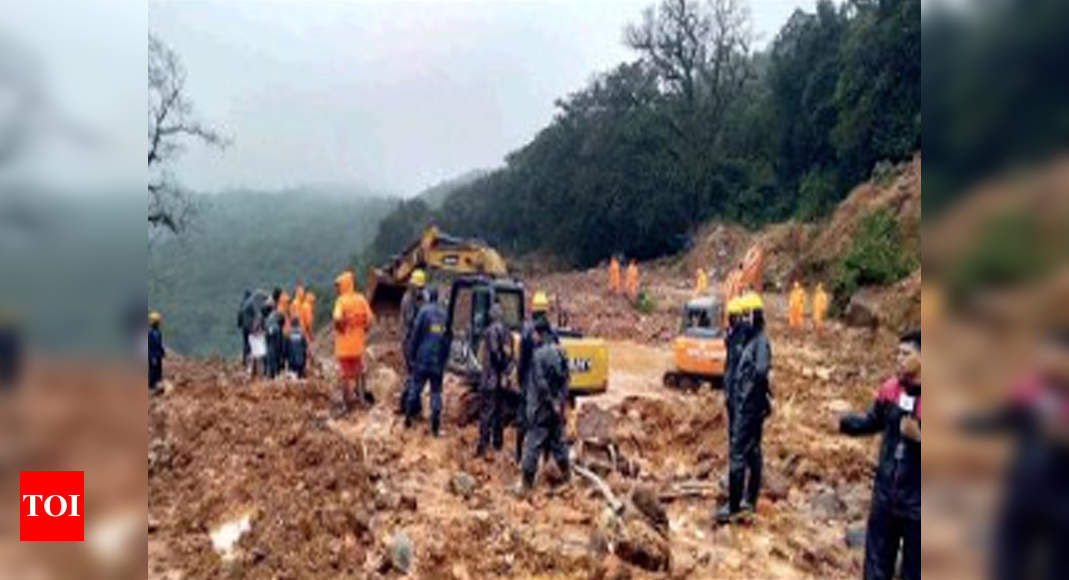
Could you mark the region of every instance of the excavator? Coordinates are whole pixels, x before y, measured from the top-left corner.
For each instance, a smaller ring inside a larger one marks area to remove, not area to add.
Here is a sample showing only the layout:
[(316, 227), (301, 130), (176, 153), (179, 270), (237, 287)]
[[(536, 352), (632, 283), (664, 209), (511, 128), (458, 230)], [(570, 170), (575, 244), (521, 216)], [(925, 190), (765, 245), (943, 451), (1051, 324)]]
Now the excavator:
[(480, 274), (496, 278), (508, 276), (507, 264), (498, 252), (479, 240), (459, 238), (442, 232), (434, 225), (425, 228), (419, 239), (410, 244), (404, 251), (381, 266), (368, 268), (367, 277), (367, 294), (375, 313), (397, 311), (404, 295), (409, 278), (414, 270), (420, 268), (433, 272), (446, 272), (459, 275)]
[[(520, 334), (524, 319), (525, 297), (524, 285), (519, 280), (503, 278), (496, 279), (478, 275), (457, 276), (452, 283), (448, 303), (446, 332), (450, 345), (449, 370), (463, 378), (475, 393), (481, 373), (483, 336), (489, 323), (489, 309), (495, 302), (501, 305), (503, 322), (511, 330), (514, 352), (518, 355), (520, 348)], [(568, 327), (566, 315), (557, 303), (558, 324), (555, 329), (569, 364), (570, 376), (568, 391), (570, 398), (604, 392), (608, 387), (609, 360), (608, 347), (603, 339), (584, 336), (581, 331)], [(522, 407), (518, 391), (510, 390), (505, 400), (506, 416), (510, 416)], [(461, 422), (466, 423), (476, 419), (478, 408), (473, 399), (470, 404), (462, 404), (467, 410), (461, 412)], [(513, 385), (519, 385), (515, 366), (509, 379)]]
[(707, 382), (714, 386), (720, 386), (725, 370), (726, 355), (724, 337), (727, 324), (726, 302), (750, 290), (761, 292), (763, 281), (763, 250), (756, 244), (748, 249), (737, 269), (733, 269), (724, 280), (720, 297), (713, 294), (693, 298), (684, 305), (679, 335), (672, 342), (672, 366), (663, 376), (664, 386), (692, 390)]

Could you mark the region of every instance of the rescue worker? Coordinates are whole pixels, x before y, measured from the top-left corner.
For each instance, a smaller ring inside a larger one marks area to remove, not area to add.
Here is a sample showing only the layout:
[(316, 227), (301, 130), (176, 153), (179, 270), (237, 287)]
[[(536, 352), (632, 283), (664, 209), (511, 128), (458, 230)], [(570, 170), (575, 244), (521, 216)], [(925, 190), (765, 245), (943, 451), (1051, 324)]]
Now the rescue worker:
[(632, 258), (629, 262), (626, 272), (625, 286), (628, 298), (633, 302), (637, 299), (638, 288), (639, 284), (639, 273), (636, 261)]
[(283, 314), (277, 309), (272, 309), (265, 319), (265, 325), (267, 349), (267, 354), (265, 360), (265, 373), (267, 378), (271, 379), (275, 378), (284, 366), (282, 359), (285, 348), (283, 343), (286, 338), (283, 333)]
[(308, 374), (313, 360), (312, 355), (312, 347), (314, 340), (315, 299), (315, 295), (311, 290), (306, 290), (305, 295), (305, 299), (302, 308), (300, 320), (300, 325), (304, 334), (306, 346), (306, 352), (305, 373)]
[(697, 297), (705, 295), (708, 290), (708, 277), (704, 269), (699, 267), (696, 271), (695, 278), (695, 283), (694, 296)]
[(409, 277), (408, 287), (402, 299), (401, 306), (402, 337), (401, 341), (402, 351), (405, 355), (405, 368), (406, 372), (403, 385), (398, 404), (398, 413), (404, 414), (409, 391), (414, 380), (412, 368), (412, 362), (407, 355), (407, 347), (413, 323), (424, 302), (424, 290), (426, 283), (426, 272), (421, 269), (415, 269)]
[(449, 346), (446, 332), (447, 316), (445, 309), (438, 303), (438, 289), (432, 286), (426, 290), (425, 303), (415, 318), (406, 348), (406, 356), (411, 360), (414, 377), (412, 385), (407, 394), (405, 424), (408, 428), (419, 413), (420, 401), (424, 385), (430, 382), (430, 405), (431, 413), (430, 432), (433, 437), (439, 436), (442, 401), (441, 395), (443, 374), (448, 358)]
[(552, 455), (565, 479), (570, 477), (568, 450), (564, 442), (564, 420), (566, 413), (569, 372), (566, 358), (563, 351), (555, 342), (549, 321), (541, 317), (534, 322), (534, 338), (536, 346), (532, 359), (530, 373), (531, 379), (527, 389), (525, 401), (527, 428), (520, 493), (528, 493), (533, 486), (538, 467), (539, 459), (541, 455)]
[[(287, 335), (289, 330), (290, 297), (283, 288), (274, 303), (276, 311), (280, 314), (281, 320), (281, 336)], [(278, 365), (278, 371), (284, 370), (286, 366), (286, 360), (287, 356), (285, 342), (286, 341), (282, 341), (282, 348), (279, 352)]]
[(609, 266), (609, 289), (612, 294), (619, 294), (620, 290), (620, 265), (619, 261), (615, 255), (610, 257)]
[[(520, 350), (517, 360), (517, 376), (520, 383), (520, 389), (521, 401), (526, 401), (526, 394), (531, 381), (531, 374), (533, 354), (537, 346), (535, 339), (535, 324), (542, 319), (549, 325), (548, 311), (549, 307), (549, 300), (547, 294), (540, 290), (534, 293), (531, 302), (531, 318), (525, 322), (521, 330)], [(515, 459), (517, 463), (521, 463), (523, 456), (525, 434), (527, 429), (526, 414), (522, 407), (517, 413), (514, 422), (516, 429), (516, 438)], [(550, 338), (555, 343), (559, 341), (550, 325)]]
[[(341, 383), (343, 415), (351, 410), (354, 400), (354, 385), (362, 381), (363, 359), (366, 331), (374, 322), (374, 315), (367, 301), (362, 294), (356, 291), (354, 277), (352, 271), (346, 271), (335, 278), (335, 289), (338, 296), (335, 302), (332, 315), (334, 326), (334, 350), (339, 369)], [(367, 401), (367, 395), (361, 382), (359, 390), (362, 397)]]
[(812, 315), (815, 328), (819, 331), (823, 328), (825, 318), (828, 306), (828, 296), (821, 282), (818, 282), (813, 294), (812, 307)]
[(287, 343), (288, 363), (289, 368), (299, 380), (305, 378), (305, 369), (307, 357), (307, 342), (301, 324), (297, 323), (290, 325), (290, 331), (286, 338)]
[(159, 313), (155, 311), (150, 311), (148, 315), (149, 328), (148, 333), (148, 356), (149, 388), (150, 392), (154, 393), (158, 392), (159, 384), (162, 379), (162, 369), (163, 359), (166, 355), (163, 343), (162, 334), (160, 329), (161, 317)]
[(794, 280), (788, 299), (788, 318), (789, 326), (793, 331), (802, 328), (805, 297), (805, 292), (798, 280)]
[(912, 580), (921, 578), (921, 478), (920, 419), (921, 331), (911, 331), (901, 336), (897, 351), (896, 374), (881, 386), (867, 412), (862, 415), (846, 415), (840, 419), (839, 432), (852, 436), (863, 436), (884, 433), (875, 472), (872, 499), (866, 530), (866, 543), (864, 563), (864, 579), (869, 580), (893, 579), (900, 548), (902, 555), (901, 579)]
[(742, 349), (745, 344), (746, 332), (744, 321), (743, 302), (738, 296), (728, 302), (727, 308), (728, 318), (728, 326), (725, 335), (725, 367), (723, 381), (725, 404), (727, 414), (728, 436), (729, 444), (732, 431), (735, 408), (734, 402), (735, 384), (735, 372)]
[(717, 512), (716, 518), (719, 523), (730, 523), (755, 512), (762, 476), (762, 463), (761, 444), (764, 421), (771, 410), (769, 380), (769, 372), (771, 365), (771, 347), (764, 330), (763, 303), (757, 294), (751, 292), (741, 297), (743, 310), (745, 345), (742, 349), (733, 374), (732, 398), (734, 409), (734, 416), (729, 444), (729, 484), (728, 503)]
[(305, 298), (305, 290), (302, 284), (298, 282), (293, 297), (290, 302), (288, 318), (293, 321), (299, 324)]
[(488, 443), (496, 450), (501, 450), (503, 446), (503, 416), (504, 393), (513, 362), (513, 350), (511, 333), (503, 321), (502, 308), (498, 302), (490, 307), (490, 323), (483, 337), (481, 355), (482, 376), (480, 382), (480, 414), (479, 437), (476, 453), (476, 457), (483, 457)]
[(249, 353), (248, 330), (245, 317), (246, 308), (246, 304), (249, 300), (251, 296), (251, 290), (245, 289), (239, 310), (237, 316), (237, 325), (242, 336), (242, 360), (243, 366), (248, 366)]

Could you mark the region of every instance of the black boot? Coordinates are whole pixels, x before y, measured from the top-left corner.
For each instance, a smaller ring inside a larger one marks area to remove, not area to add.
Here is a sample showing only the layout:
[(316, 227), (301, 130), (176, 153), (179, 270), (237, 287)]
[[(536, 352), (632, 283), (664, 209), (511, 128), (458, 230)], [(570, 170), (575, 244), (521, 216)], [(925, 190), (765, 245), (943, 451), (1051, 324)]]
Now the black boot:
[(439, 437), (439, 417), (435, 416), (431, 420), (431, 435), (436, 438)]

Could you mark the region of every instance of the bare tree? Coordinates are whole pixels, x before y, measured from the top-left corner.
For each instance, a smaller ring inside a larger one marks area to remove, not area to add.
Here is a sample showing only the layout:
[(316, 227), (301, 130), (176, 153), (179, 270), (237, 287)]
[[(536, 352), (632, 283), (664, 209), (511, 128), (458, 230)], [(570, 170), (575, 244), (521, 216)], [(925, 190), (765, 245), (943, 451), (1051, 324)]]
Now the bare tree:
[(193, 115), (193, 103), (185, 93), (186, 71), (177, 54), (150, 32), (148, 39), (148, 149), (147, 161), (151, 177), (148, 186), (148, 220), (150, 232), (161, 228), (172, 233), (179, 233), (186, 229), (195, 215), (197, 208), (189, 194), (183, 190), (164, 166), (182, 154), (186, 140), (198, 141), (214, 147), (225, 148), (231, 142), (215, 129), (202, 123)]
[(694, 0), (662, 0), (661, 5), (648, 7), (644, 12), (640, 23), (628, 25), (624, 32), (624, 43), (641, 54), (657, 71), (670, 90), (680, 95), (691, 111), (709, 103), (719, 112), (738, 93), (750, 72), (749, 60), (752, 40), (748, 7), (743, 0), (708, 0), (704, 4)]

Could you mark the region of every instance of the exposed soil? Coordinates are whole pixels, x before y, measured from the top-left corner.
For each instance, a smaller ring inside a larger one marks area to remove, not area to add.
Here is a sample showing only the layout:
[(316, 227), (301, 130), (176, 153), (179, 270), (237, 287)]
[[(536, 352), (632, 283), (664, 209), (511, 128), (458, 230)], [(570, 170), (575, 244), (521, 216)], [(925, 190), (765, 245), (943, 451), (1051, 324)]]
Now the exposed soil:
[[(890, 333), (829, 325), (823, 334), (786, 332), (782, 295), (767, 295), (774, 360), (775, 411), (766, 424), (764, 443), (766, 483), (753, 525), (716, 528), (709, 516), (721, 496), (720, 479), (726, 470), (726, 431), (721, 393), (705, 388), (695, 392), (670, 391), (661, 385), (681, 302), (689, 295), (691, 280), (671, 264), (645, 267), (642, 282), (658, 304), (653, 314), (639, 314), (624, 299), (606, 295), (604, 270), (538, 276), (525, 282), (559, 296), (571, 325), (610, 340), (611, 384), (607, 394), (583, 399), (578, 412), (580, 433), (598, 432), (634, 470), (613, 472), (604, 477), (615, 495), (642, 509), (641, 489), (660, 497), (668, 527), (657, 529), (658, 518), (612, 520), (601, 494), (580, 477), (559, 487), (552, 468), (543, 470), (533, 495), (522, 499), (511, 493), (519, 472), (511, 457), (512, 430), (506, 432), (505, 451), (489, 461), (473, 459), (478, 427), (456, 425), (468, 389), (450, 376), (445, 387), (446, 424), (440, 440), (428, 437), (425, 423), (408, 430), (394, 413), (402, 366), (391, 319), (372, 338), (369, 384), (377, 404), (337, 420), (330, 415), (335, 395), (324, 334), (320, 336), (315, 379), (248, 383), (235, 362), (212, 360), (169, 360), (167, 392), (149, 402), (149, 573), (152, 578), (247, 577), (381, 578), (402, 577), (390, 546), (401, 531), (410, 539), (412, 559), (407, 578), (565, 578), (858, 577), (862, 550), (846, 547), (846, 528), (864, 524), (876, 440), (850, 440), (835, 434), (836, 417), (848, 409), (862, 409), (891, 365), (894, 339)], [(213, 548), (210, 532), (248, 515), (249, 528), (229, 551)], [(668, 552), (668, 571), (656, 569), (658, 549)]]

